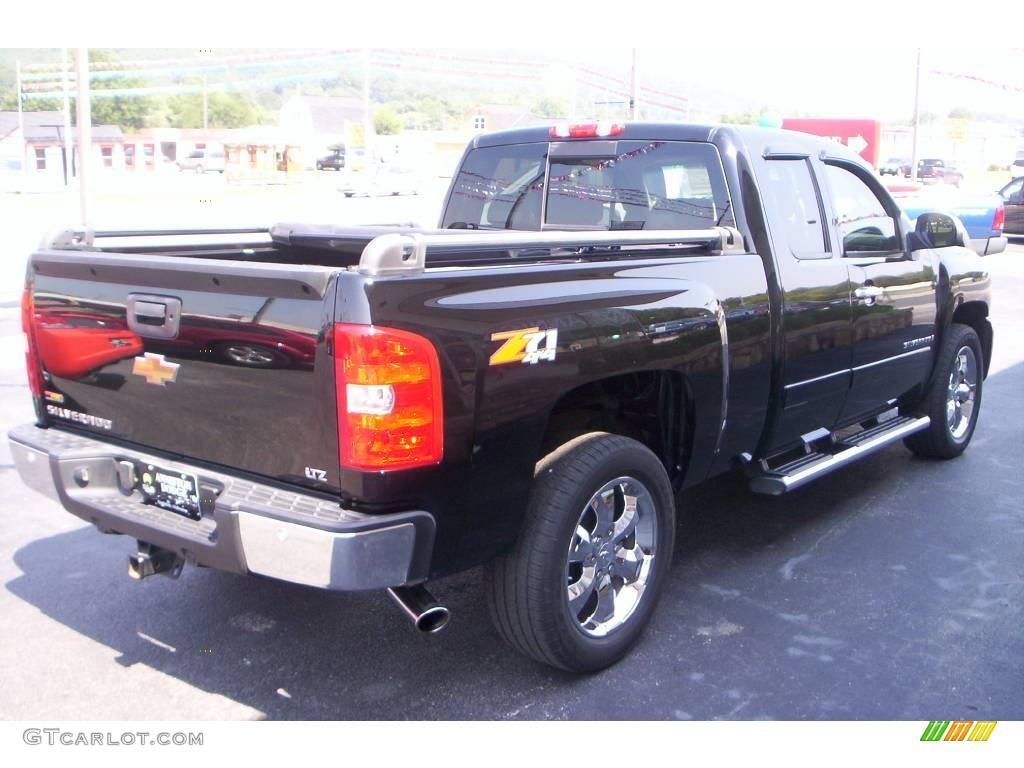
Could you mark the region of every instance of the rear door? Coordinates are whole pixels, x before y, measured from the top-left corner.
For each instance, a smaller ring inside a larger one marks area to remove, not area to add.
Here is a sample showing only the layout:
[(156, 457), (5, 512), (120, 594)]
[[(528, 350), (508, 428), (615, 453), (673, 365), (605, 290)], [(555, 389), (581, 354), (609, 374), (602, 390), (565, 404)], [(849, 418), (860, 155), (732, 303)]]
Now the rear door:
[(49, 423), (124, 440), (143, 447), (316, 488), (335, 488), (338, 480), (333, 367), (325, 347), (334, 304), (334, 282), (331, 269), (162, 257), (157, 255), (49, 251), (33, 254), (31, 275), (35, 334), (45, 378), (44, 408)]

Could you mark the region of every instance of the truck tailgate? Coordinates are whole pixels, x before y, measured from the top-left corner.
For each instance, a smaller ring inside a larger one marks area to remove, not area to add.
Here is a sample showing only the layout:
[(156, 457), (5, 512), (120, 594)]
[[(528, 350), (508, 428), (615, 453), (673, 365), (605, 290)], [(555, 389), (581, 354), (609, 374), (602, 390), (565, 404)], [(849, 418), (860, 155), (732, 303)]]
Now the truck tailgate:
[(29, 276), (30, 311), (37, 353), (44, 375), (43, 407), (45, 422), (120, 439), (155, 450), (328, 491), (337, 489), (338, 471), (333, 365), (326, 346), (334, 305), (334, 272), (331, 268), (131, 254), (45, 250), (32, 255)]

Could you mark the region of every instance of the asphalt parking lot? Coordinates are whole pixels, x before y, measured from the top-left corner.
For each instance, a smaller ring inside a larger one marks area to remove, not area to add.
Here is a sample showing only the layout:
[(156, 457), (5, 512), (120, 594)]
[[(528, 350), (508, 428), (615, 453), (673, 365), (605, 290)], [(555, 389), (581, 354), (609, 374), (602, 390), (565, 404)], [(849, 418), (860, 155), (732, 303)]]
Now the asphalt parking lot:
[[(994, 280), (993, 320), (996, 350), (974, 441), (964, 457), (943, 463), (920, 460), (898, 445), (782, 498), (754, 497), (740, 476), (722, 477), (682, 495), (674, 569), (654, 620), (630, 657), (591, 678), (557, 673), (513, 653), (492, 631), (476, 570), (434, 583), (434, 591), (453, 611), (451, 626), (438, 636), (419, 636), (384, 594), (332, 594), (262, 579), (187, 567), (179, 581), (155, 578), (133, 583), (125, 573), (132, 540), (102, 535), (19, 483), (4, 441), (0, 456), (0, 719), (216, 719), (220, 718), (359, 719), (1024, 719), (1024, 478), (1019, 450), (1024, 434), (1024, 240), (988, 261)], [(0, 300), (0, 432), (31, 419), (17, 307)]]

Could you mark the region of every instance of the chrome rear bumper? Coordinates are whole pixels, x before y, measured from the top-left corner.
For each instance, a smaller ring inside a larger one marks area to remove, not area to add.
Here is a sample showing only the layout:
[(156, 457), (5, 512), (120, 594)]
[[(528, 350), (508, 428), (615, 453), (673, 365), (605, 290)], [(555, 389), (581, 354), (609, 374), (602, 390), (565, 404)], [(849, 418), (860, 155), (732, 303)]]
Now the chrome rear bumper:
[[(337, 501), (261, 483), (128, 449), (65, 430), (24, 425), (9, 432), (10, 447), (20, 476), (28, 486), (60, 502), (70, 512), (108, 533), (120, 533), (175, 552), (188, 561), (236, 573), (254, 573), (282, 580), (332, 590), (364, 590), (390, 587), (423, 581), (427, 577), (434, 536), (434, 520), (427, 512), (413, 511), (384, 515), (372, 515), (343, 509)], [(199, 477), (202, 517), (198, 521), (143, 502), (142, 493), (119, 470), (125, 463), (157, 465)]]

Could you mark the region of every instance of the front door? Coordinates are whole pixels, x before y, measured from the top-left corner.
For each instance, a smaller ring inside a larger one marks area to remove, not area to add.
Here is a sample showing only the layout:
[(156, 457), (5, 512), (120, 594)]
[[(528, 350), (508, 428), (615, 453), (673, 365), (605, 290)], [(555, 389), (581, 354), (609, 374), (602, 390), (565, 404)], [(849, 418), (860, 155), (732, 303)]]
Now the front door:
[(871, 416), (889, 401), (899, 398), (924, 382), (931, 368), (935, 344), (937, 256), (929, 249), (907, 254), (895, 207), (876, 192), (877, 182), (857, 165), (826, 162), (826, 176), (831, 190), (832, 226), (848, 267), (852, 290), (853, 316), (853, 345), (851, 386), (839, 420), (848, 423)]
[(783, 341), (782, 400), (772, 432), (773, 442), (764, 449), (770, 452), (798, 444), (801, 436), (834, 426), (840, 415), (850, 385), (851, 349), (851, 290), (847, 267), (826, 224), (826, 213), (819, 187), (821, 163), (811, 157), (781, 153), (765, 157), (762, 174), (762, 187), (767, 217), (773, 232), (783, 301), (782, 331)]

